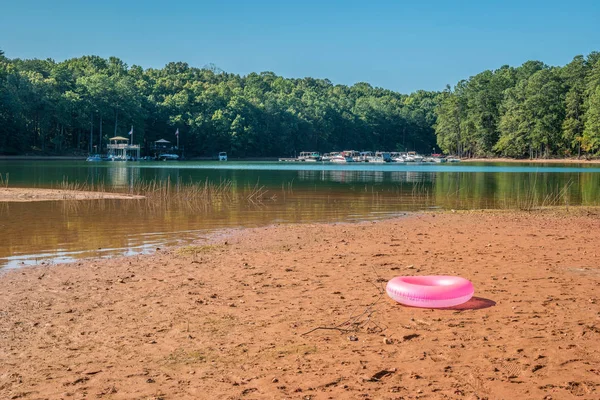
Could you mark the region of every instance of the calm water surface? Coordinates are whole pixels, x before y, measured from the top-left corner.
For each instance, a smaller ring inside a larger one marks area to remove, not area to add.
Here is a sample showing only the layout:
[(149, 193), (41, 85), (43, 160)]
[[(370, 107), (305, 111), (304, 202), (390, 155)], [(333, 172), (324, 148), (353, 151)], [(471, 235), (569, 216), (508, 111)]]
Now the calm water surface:
[[(166, 203), (150, 205), (145, 201), (100, 200), (20, 203), (0, 203), (0, 268), (13, 268), (25, 265), (71, 261), (86, 257), (106, 257), (150, 252), (161, 246), (184, 243), (225, 228), (261, 226), (276, 223), (322, 222), (373, 220), (399, 215), (408, 211), (435, 209), (521, 208), (536, 205), (597, 205), (600, 193), (600, 167), (584, 165), (467, 163), (436, 165), (352, 164), (342, 165), (266, 162), (147, 162), (129, 163), (111, 162), (91, 163), (80, 161), (0, 161), (0, 174), (10, 187), (58, 188), (62, 182), (125, 191), (132, 190), (138, 182), (155, 180), (172, 182), (174, 187), (180, 182), (232, 182), (231, 199), (208, 204)], [(263, 194), (260, 198), (246, 199), (259, 188)]]

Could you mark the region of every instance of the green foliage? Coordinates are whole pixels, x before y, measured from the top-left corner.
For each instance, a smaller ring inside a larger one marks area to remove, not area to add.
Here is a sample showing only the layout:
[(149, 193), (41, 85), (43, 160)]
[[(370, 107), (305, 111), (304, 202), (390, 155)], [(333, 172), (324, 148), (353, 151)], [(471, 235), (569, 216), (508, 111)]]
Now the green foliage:
[(335, 85), (327, 79), (287, 79), (270, 72), (253, 73), (243, 76), (224, 72), (214, 66), (195, 68), (183, 62), (171, 62), (161, 69), (144, 69), (139, 66), (129, 66), (116, 57), (85, 56), (64, 61), (8, 59), (0, 49), (0, 154), (91, 152), (95, 146), (101, 151), (110, 136), (126, 135), (132, 125), (135, 129), (135, 141), (147, 149), (150, 143), (161, 138), (175, 141), (174, 131), (179, 128), (180, 142), (188, 156), (209, 156), (225, 150), (233, 157), (267, 157), (288, 156), (307, 150), (326, 152), (346, 149), (415, 151), (429, 153), (437, 146), (441, 152), (465, 156), (545, 157), (600, 154), (600, 52), (578, 57), (563, 67), (550, 67), (539, 61), (529, 61), (518, 67), (503, 66), (495, 71), (484, 71), (440, 92), (419, 91), (407, 95), (376, 87), (363, 82), (351, 86)]
[(593, 153), (600, 151), (600, 113), (596, 90), (600, 85), (600, 54), (593, 52), (586, 58), (577, 55), (566, 67), (550, 67), (538, 61), (529, 61), (516, 68), (505, 66), (495, 71), (486, 71), (459, 83), (454, 89), (445, 91), (437, 109), (437, 120), (435, 128), (440, 148), (446, 152), (469, 156), (543, 157), (581, 155), (581, 150)]
[(453, 91), (448, 88), (442, 95), (438, 106), (436, 110), (438, 118), (435, 127), (437, 138), (437, 143), (441, 150), (446, 153), (462, 155), (464, 144), (464, 138), (463, 129), (465, 124), (466, 114), (466, 99), (463, 94), (465, 81), (460, 81)]
[(135, 141), (146, 145), (160, 138), (174, 140), (175, 129), (179, 129), (181, 144), (186, 148), (186, 155), (213, 155), (220, 151), (228, 151), (233, 157), (284, 156), (308, 150), (324, 152), (352, 148), (361, 150), (394, 149), (398, 146), (408, 150), (429, 151), (435, 142), (434, 125), (437, 93), (420, 91), (409, 96), (359, 83), (351, 87), (336, 85), (325, 79), (286, 79), (271, 72), (252, 73), (244, 77), (226, 73), (213, 66), (201, 69), (191, 67), (183, 62), (169, 63), (162, 69), (144, 69), (138, 66), (129, 67), (116, 57), (105, 59), (95, 56), (86, 56), (57, 63), (52, 60), (25, 60), (0, 58), (0, 153), (27, 153), (34, 149), (46, 152), (74, 151), (91, 152), (94, 146), (102, 148), (112, 135), (126, 135), (132, 124), (135, 128)]
[(588, 107), (582, 141), (583, 148), (590, 153), (597, 154), (600, 150), (600, 85), (590, 95), (587, 103)]

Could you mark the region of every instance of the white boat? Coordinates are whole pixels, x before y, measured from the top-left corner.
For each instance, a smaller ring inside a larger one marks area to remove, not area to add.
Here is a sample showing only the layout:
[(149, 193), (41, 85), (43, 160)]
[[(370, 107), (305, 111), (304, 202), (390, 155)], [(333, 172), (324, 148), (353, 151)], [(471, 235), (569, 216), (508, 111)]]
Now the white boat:
[(408, 156), (410, 155), (406, 152), (400, 152), (393, 155), (392, 156), (392, 160), (396, 162), (406, 163), (409, 162), (414, 162), (414, 158)]
[(319, 152), (301, 152), (299, 156), (298, 157), (297, 161), (306, 162), (314, 162), (321, 161), (321, 156)]
[(163, 161), (174, 160), (178, 160), (179, 158), (180, 157), (176, 154), (165, 153), (158, 155), (158, 159)]
[(369, 162), (382, 163), (392, 162), (392, 157), (390, 152), (377, 151), (374, 156), (373, 158), (368, 160)]
[(420, 155), (413, 151), (409, 152), (408, 152), (404, 159), (408, 162), (412, 162), (419, 163), (423, 162), (423, 156)]
[(221, 161), (226, 161), (228, 160), (227, 153), (225, 152), (220, 152), (218, 155), (218, 160)]
[(345, 163), (347, 162), (347, 158), (343, 155), (339, 153), (330, 153), (327, 159), (329, 162), (336, 163)]
[(102, 157), (98, 154), (94, 154), (96, 155), (91, 155), (88, 157), (87, 157), (86, 161), (91, 162), (96, 162), (103, 161)]
[(382, 164), (386, 162), (386, 161), (383, 155), (379, 153), (377, 153), (374, 155), (368, 156), (365, 161), (369, 163), (373, 163)]
[(398, 163), (403, 163), (405, 162), (404, 158), (400, 152), (391, 152), (390, 154), (391, 162)]
[(360, 156), (360, 154), (358, 151), (352, 150), (345, 150), (340, 154), (345, 158), (346, 162), (357, 162)]
[(330, 162), (335, 163), (346, 163), (347, 161), (347, 160), (344, 156), (340, 155), (333, 155), (329, 160)]
[(127, 159), (120, 155), (116, 155), (112, 154), (108, 156), (108, 161), (127, 161)]
[(359, 153), (359, 155), (356, 160), (358, 162), (368, 162), (370, 158), (374, 157), (376, 155), (371, 151), (363, 151)]

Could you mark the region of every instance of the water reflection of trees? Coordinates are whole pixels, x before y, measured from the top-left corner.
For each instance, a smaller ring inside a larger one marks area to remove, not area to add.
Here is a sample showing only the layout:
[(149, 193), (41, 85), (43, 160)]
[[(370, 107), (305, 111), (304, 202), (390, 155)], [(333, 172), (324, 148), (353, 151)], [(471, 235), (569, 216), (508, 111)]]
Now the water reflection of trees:
[(482, 172), (472, 173), (463, 172), (438, 174), (435, 185), (436, 204), (446, 208), (479, 209), (483, 208), (524, 209), (534, 207), (566, 205), (597, 205), (600, 198), (600, 174), (590, 173), (514, 173), (504, 172), (488, 173)]
[(326, 183), (336, 183), (347, 184), (358, 183), (373, 184), (379, 193), (389, 192), (423, 198), (428, 191), (437, 206), (448, 208), (473, 209), (490, 208), (522, 208), (558, 205), (597, 205), (600, 198), (600, 174), (581, 172), (575, 173), (515, 172), (439, 172), (417, 171), (371, 171), (325, 170), (323, 171), (298, 171), (298, 180), (303, 181), (322, 182), (322, 190), (334, 190)]
[[(198, 230), (208, 230), (228, 227), (257, 226), (278, 222), (325, 222), (384, 217), (406, 211), (421, 210), (433, 207), (464, 209), (499, 208), (524, 208), (545, 205), (597, 205), (600, 198), (600, 173), (520, 173), (385, 171), (298, 171), (297, 179), (303, 184), (294, 181), (296, 175), (284, 175), (278, 181), (274, 179), (264, 186), (259, 182), (249, 183), (248, 175), (233, 175), (230, 190), (205, 202), (206, 197), (167, 196), (159, 201), (143, 200), (100, 200), (24, 203), (0, 203), (0, 215), (3, 221), (3, 229), (0, 233), (0, 257), (16, 254), (32, 254), (55, 251), (92, 251), (109, 248), (117, 252), (150, 244), (181, 240), (198, 234)], [(107, 187), (124, 182), (121, 191), (127, 191), (132, 182), (139, 181), (140, 172), (138, 168), (110, 167), (113, 171)], [(153, 172), (155, 179), (163, 180), (174, 179), (178, 172), (166, 170)], [(172, 191), (183, 190), (184, 185), (179, 178), (170, 187)], [(214, 183), (220, 183), (218, 175)]]

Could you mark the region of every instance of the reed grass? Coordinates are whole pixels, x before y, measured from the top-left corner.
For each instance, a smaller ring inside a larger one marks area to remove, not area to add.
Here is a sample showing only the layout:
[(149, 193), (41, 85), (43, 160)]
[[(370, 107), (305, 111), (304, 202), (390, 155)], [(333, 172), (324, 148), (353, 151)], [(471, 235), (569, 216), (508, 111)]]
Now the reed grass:
[[(134, 181), (126, 187), (114, 187), (107, 188), (103, 181), (74, 183), (64, 176), (62, 181), (57, 183), (58, 187), (66, 192), (77, 191), (110, 192), (143, 196), (143, 200), (128, 200), (135, 209), (150, 211), (165, 212), (175, 208), (196, 212), (204, 212), (224, 211), (228, 208), (244, 203), (254, 207), (262, 207), (266, 201), (278, 202), (278, 196), (283, 196), (283, 201), (294, 194), (293, 181), (281, 184), (281, 192), (272, 193), (259, 181), (240, 186), (229, 180), (210, 181), (208, 178), (203, 181), (160, 179)], [(523, 182), (489, 199), (482, 200), (472, 188), (462, 185), (457, 182), (452, 183), (441, 193), (428, 183), (419, 181), (408, 183), (401, 183), (389, 189), (379, 190), (376, 185), (365, 185), (357, 189), (361, 192), (369, 193), (375, 202), (384, 202), (391, 198), (412, 209), (421, 209), (436, 206), (449, 209), (463, 209), (486, 208), (509, 210), (534, 211), (539, 209), (559, 206), (569, 208), (574, 204), (591, 205), (599, 205), (598, 201), (591, 203), (577, 197), (579, 192), (573, 188), (576, 182), (571, 181), (552, 187), (540, 187), (535, 176), (529, 181)], [(7, 186), (9, 175), (0, 174), (0, 186)], [(101, 206), (107, 209), (118, 206), (119, 202), (107, 202)], [(64, 199), (75, 197), (66, 193)]]
[(6, 173), (5, 178), (0, 172), (0, 186), (4, 186), (4, 188), (8, 188), (9, 180), (9, 173)]
[(223, 212), (227, 209), (237, 207), (241, 204), (247, 204), (252, 207), (263, 207), (266, 200), (277, 201), (277, 195), (269, 192), (266, 188), (258, 183), (240, 188), (231, 180), (224, 180), (213, 182), (207, 179), (200, 182), (167, 179), (141, 180), (135, 181), (126, 187), (120, 186), (114, 186), (106, 188), (103, 182), (92, 183), (88, 182), (74, 183), (65, 178), (54, 184), (54, 188), (64, 190), (63, 199), (68, 200), (75, 198), (76, 191), (87, 191), (141, 196), (141, 199), (132, 199), (124, 201), (117, 199), (109, 200), (101, 195), (84, 202), (78, 202), (70, 201), (64, 202), (63, 207), (67, 212), (81, 212), (87, 208), (109, 212), (114, 209), (121, 209), (125, 207), (133, 213), (138, 213), (142, 215), (149, 212), (159, 214), (169, 213), (174, 210), (205, 214), (213, 212)]
[[(143, 196), (146, 200), (160, 203), (177, 200), (209, 203), (216, 200), (233, 200), (240, 196), (249, 201), (254, 202), (267, 198), (269, 191), (258, 183), (253, 186), (249, 186), (240, 191), (230, 180), (212, 182), (207, 179), (201, 182), (184, 182), (180, 179), (174, 182), (169, 178), (162, 180), (155, 179), (150, 181), (139, 180), (134, 182), (126, 188), (119, 186), (113, 186), (108, 191), (103, 182), (94, 183), (84, 182), (71, 182), (66, 177), (55, 186), (61, 190), (74, 192), (78, 191), (105, 192)], [(4, 184), (4, 180), (0, 180), (0, 184)]]
[[(140, 210), (162, 212), (167, 212), (172, 209), (183, 209), (194, 212), (208, 212), (216, 210), (221, 210), (245, 202), (253, 206), (262, 206), (262, 202), (267, 199), (274, 201), (278, 198), (275, 194), (270, 194), (268, 190), (257, 182), (254, 186), (248, 185), (244, 188), (239, 188), (230, 180), (222, 180), (218, 182), (212, 182), (207, 179), (200, 182), (189, 181), (185, 183), (181, 178), (173, 182), (169, 177), (165, 180), (155, 179), (147, 181), (143, 180), (134, 181), (126, 187), (120, 186), (112, 186), (107, 188), (103, 181), (91, 182), (71, 182), (66, 176), (52, 186), (63, 191), (63, 200), (74, 199), (76, 192), (85, 191), (89, 192), (122, 194), (142, 196), (142, 199), (128, 200), (124, 204), (120, 200), (110, 201), (93, 202), (94, 206), (108, 211), (114, 207), (122, 207), (131, 205), (133, 210)], [(68, 202), (72, 203), (80, 203), (68, 209), (74, 211), (84, 204), (80, 202)], [(107, 200), (101, 194), (89, 200)]]
[(523, 188), (523, 192), (519, 189), (516, 196), (508, 198), (506, 196), (498, 204), (498, 208), (505, 209), (517, 209), (523, 211), (533, 211), (545, 208), (563, 206), (568, 209), (571, 204), (570, 192), (573, 182), (570, 180), (560, 187), (551, 188), (545, 194), (541, 194), (535, 189), (535, 181), (528, 186)]
[(424, 182), (415, 182), (410, 184), (409, 191), (404, 189), (404, 182), (397, 186), (397, 192), (400, 197), (405, 197), (408, 201), (414, 207), (421, 206), (425, 208), (429, 207), (435, 204), (435, 197), (431, 191), (431, 187)]
[(173, 183), (170, 178), (165, 180), (135, 181), (127, 190), (128, 194), (145, 196), (148, 200), (158, 202), (165, 202), (177, 200), (207, 203), (217, 200), (226, 200), (234, 197), (235, 189), (232, 181), (221, 181), (217, 183), (213, 183), (207, 179), (202, 182), (184, 182), (180, 179)]
[(73, 182), (68, 180), (68, 177), (63, 176), (63, 180), (59, 183), (58, 188), (63, 191), (62, 196), (65, 200), (71, 199), (75, 199), (75, 192), (84, 191), (90, 191), (88, 185), (85, 183)]
[(188, 181), (184, 182), (181, 178), (174, 182), (169, 177), (165, 180), (137, 181), (128, 188), (128, 194), (140, 195), (145, 197), (143, 202), (147, 208), (169, 208), (173, 206), (194, 211), (206, 211), (217, 208), (222, 209), (243, 202), (253, 205), (261, 205), (264, 200), (269, 199), (275, 201), (277, 197), (275, 194), (271, 195), (267, 189), (258, 182), (252, 186), (248, 185), (240, 189), (230, 180), (221, 180), (217, 182), (213, 182), (207, 179), (201, 182)]

